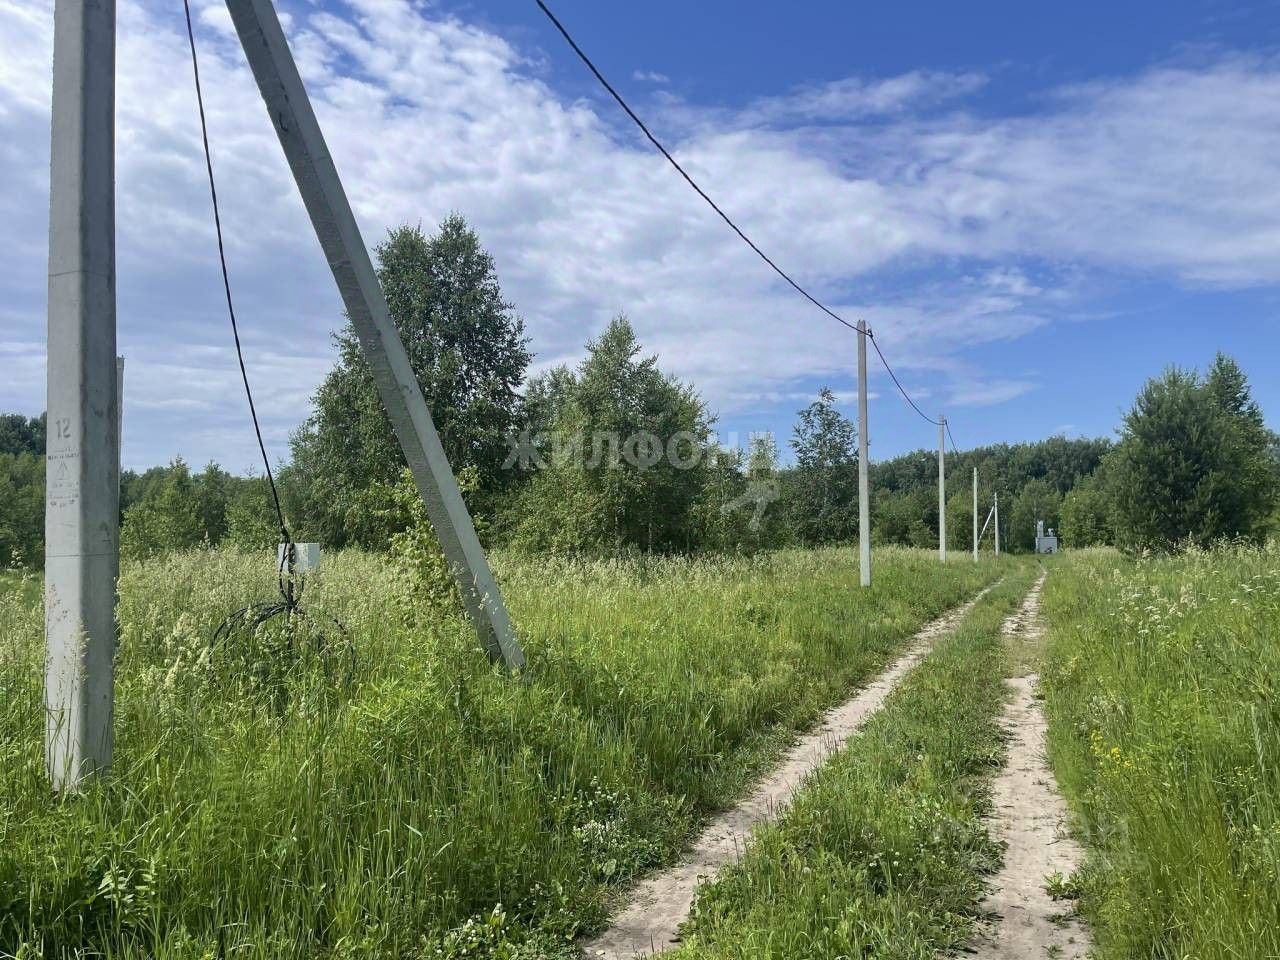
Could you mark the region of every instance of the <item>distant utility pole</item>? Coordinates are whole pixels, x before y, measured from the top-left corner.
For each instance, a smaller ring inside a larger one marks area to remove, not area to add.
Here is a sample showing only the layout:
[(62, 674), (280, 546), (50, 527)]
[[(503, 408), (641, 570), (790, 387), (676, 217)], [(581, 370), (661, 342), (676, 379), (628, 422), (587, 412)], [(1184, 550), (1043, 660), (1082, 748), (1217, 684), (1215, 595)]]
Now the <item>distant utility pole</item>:
[(945, 448), (946, 438), (946, 416), (939, 416), (939, 455), (938, 460), (939, 470), (939, 554), (941, 562), (945, 564), (947, 559), (946, 502), (946, 477), (945, 462), (946, 452)]
[(489, 656), (511, 668), (523, 667), (524, 659), (499, 590), (444, 451), (420, 387), (390, 313), (366, 247), (271, 0), (226, 0), (226, 5), (344, 303), (396, 435), (456, 581), (469, 616)]
[(868, 425), (868, 381), (867, 340), (869, 333), (865, 320), (858, 320), (857, 325), (858, 330), (859, 402), (858, 410), (859, 460), (859, 536), (860, 580), (862, 588), (870, 587), (872, 574), (870, 536), (869, 444)]
[(56, 790), (72, 790), (87, 777), (108, 771), (112, 757), (113, 659), (116, 641), (115, 601), (119, 566), (119, 406), (116, 353), (114, 183), (115, 0), (56, 0), (54, 14), (48, 301), (45, 596), (46, 667), (46, 769)]
[(978, 520), (979, 496), (979, 479), (978, 470), (975, 466), (973, 470), (973, 559), (976, 564), (979, 559), (979, 541), (980, 537)]

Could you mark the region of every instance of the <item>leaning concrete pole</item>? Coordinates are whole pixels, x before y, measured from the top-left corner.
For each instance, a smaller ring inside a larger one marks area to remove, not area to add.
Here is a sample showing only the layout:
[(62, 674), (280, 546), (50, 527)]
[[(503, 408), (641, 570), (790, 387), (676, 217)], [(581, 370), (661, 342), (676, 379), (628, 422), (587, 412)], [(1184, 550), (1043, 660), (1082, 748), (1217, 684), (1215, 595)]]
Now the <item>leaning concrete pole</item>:
[(116, 638), (115, 606), (119, 561), (119, 399), (117, 393), (114, 220), (114, 118), (115, 0), (56, 0), (54, 15), (48, 309), (45, 595), (46, 623), (46, 766), (55, 789), (75, 789), (85, 778), (109, 770), (112, 753), (113, 660)]
[(945, 564), (947, 560), (946, 500), (945, 446), (946, 438), (946, 417), (942, 415), (939, 419), (939, 455), (938, 459), (939, 469), (939, 554), (941, 562)]
[(430, 413), (389, 310), (353, 213), (307, 95), (271, 0), (227, 0), (227, 6), (253, 73), (374, 378), (383, 403), (458, 584), (465, 607), (489, 656), (515, 669), (525, 662), (503, 601), (433, 423)]
[(994, 537), (995, 554), (998, 558), (1001, 552), (999, 506), (998, 492), (994, 494)]
[(868, 380), (867, 339), (869, 334), (865, 321), (859, 320), (857, 324), (858, 331), (859, 397), (858, 417), (859, 467), (859, 537), (860, 581), (862, 587), (870, 587), (872, 574), (870, 536), (869, 442), (868, 423)]

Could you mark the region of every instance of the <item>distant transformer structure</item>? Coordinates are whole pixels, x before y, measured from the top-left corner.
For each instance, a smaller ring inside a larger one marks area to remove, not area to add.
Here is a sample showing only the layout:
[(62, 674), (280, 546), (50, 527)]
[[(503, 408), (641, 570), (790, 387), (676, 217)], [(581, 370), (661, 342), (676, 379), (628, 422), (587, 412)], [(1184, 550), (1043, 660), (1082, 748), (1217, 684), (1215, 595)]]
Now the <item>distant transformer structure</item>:
[(1035, 545), (1035, 553), (1040, 554), (1055, 554), (1059, 552), (1059, 540), (1055, 531), (1051, 528), (1046, 532), (1045, 522), (1041, 520), (1037, 522)]

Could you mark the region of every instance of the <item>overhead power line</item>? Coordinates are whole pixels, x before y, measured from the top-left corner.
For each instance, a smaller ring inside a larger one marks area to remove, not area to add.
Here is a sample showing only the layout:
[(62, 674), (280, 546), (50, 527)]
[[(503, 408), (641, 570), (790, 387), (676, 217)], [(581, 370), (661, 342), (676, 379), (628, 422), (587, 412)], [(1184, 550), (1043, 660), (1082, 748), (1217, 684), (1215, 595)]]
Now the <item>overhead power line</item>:
[(942, 421), (928, 416), (907, 392), (889, 363), (875, 338), (871, 335), (870, 340), (883, 366), (900, 393), (913, 410), (922, 418), (934, 426), (940, 426)]
[(183, 0), (187, 32), (189, 41), (203, 146), (213, 211), (214, 224), (225, 297), (240, 371), (258, 445), (269, 485), (280, 534), (287, 550), (292, 541), (285, 520), (269, 457), (267, 453), (246, 368), (233, 301), (225, 252), (218, 198), (211, 155), (198, 61), (189, 0)]
[(698, 194), (751, 249), (781, 277), (798, 292), (830, 317), (849, 329), (856, 330), (856, 325), (845, 320), (811, 294), (780, 267), (758, 247), (694, 180), (650, 130), (603, 75), (542, 0), (537, 0), (538, 5), (578, 56), (601, 84), (640, 129), (655, 148), (661, 153)]
[(956, 444), (950, 428), (950, 420), (946, 421), (946, 434), (954, 453), (959, 454), (958, 448)]
[[(538, 6), (588, 69), (651, 143), (691, 187), (760, 259), (796, 291), (829, 317), (849, 329), (857, 331), (856, 325), (843, 318), (806, 289), (764, 252), (697, 183), (650, 130), (643, 121), (601, 72), (543, 0), (536, 0)], [(898, 390), (913, 410), (926, 421), (936, 426), (941, 425), (940, 421), (928, 416), (910, 396), (888, 363), (873, 334), (868, 331), (867, 336)]]

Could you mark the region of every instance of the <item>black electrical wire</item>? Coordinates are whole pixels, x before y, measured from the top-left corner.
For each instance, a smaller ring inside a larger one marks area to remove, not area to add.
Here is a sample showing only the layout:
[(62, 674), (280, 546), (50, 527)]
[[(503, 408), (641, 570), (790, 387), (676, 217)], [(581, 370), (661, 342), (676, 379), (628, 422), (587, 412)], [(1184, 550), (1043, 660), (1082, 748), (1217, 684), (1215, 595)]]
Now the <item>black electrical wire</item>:
[[(758, 256), (793, 288), (825, 314), (847, 328), (857, 331), (857, 327), (840, 316), (814, 296), (783, 270), (730, 218), (692, 178), (603, 75), (543, 0), (536, 0), (538, 6), (589, 70), (642, 132), (652, 145), (658, 150), (693, 189)], [(926, 421), (936, 426), (942, 422), (929, 417), (909, 395), (890, 366), (872, 334), (868, 331), (867, 336), (898, 390), (909, 405)]]
[(921, 417), (929, 423), (935, 426), (941, 426), (943, 422), (928, 416), (911, 397), (905, 389), (894, 371), (888, 362), (874, 337), (870, 337), (873, 346), (882, 364), (900, 393), (906, 401), (915, 411)]
[(536, 0), (540, 8), (551, 21), (569, 45), (602, 85), (640, 129), (651, 143), (670, 163), (688, 183), (744, 242), (781, 277), (798, 292), (830, 317), (851, 330), (857, 327), (842, 318), (806, 290), (764, 253), (702, 189), (655, 136), (598, 69), (542, 0)]
[(285, 551), (280, 570), (281, 591), (289, 605), (293, 605), (292, 592), (286, 589), (284, 582), (284, 569), (291, 559), (293, 542), (286, 525), (277, 488), (263, 438), (245, 363), (232, 296), (221, 225), (219, 205), (209, 143), (208, 132), (189, 0), (183, 0), (187, 32), (189, 41), (204, 153), (214, 217), (214, 222), (222, 279), (238, 362), (257, 441), (263, 462)]
[(958, 455), (960, 451), (958, 449), (951, 431), (949, 419), (948, 421), (944, 421), (947, 437), (951, 445), (952, 451)]

